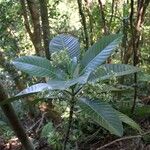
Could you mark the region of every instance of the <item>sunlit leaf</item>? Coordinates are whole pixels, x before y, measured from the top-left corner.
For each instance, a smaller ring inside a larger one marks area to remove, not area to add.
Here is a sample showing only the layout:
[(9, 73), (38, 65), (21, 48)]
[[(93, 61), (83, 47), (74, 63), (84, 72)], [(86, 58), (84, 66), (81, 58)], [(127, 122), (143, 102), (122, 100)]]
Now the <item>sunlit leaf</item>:
[(71, 58), (77, 57), (78, 58), (80, 54), (80, 45), (77, 38), (74, 37), (70, 35), (65, 34), (61, 34), (59, 35), (58, 35), (51, 40), (49, 46), (50, 53), (51, 52), (55, 52), (63, 50), (67, 50), (68, 53)]
[(100, 67), (90, 74), (89, 79), (89, 81), (94, 82), (101, 80), (105, 80), (110, 78), (112, 77), (116, 77), (126, 75), (140, 71), (141, 70), (137, 67), (131, 66), (132, 65), (118, 64), (103, 64), (105, 65), (101, 65)]
[[(112, 52), (112, 50), (114, 50), (118, 44), (121, 37), (121, 35), (119, 34), (113, 34), (111, 35), (105, 36), (100, 39), (87, 50), (83, 57), (81, 61), (82, 66), (87, 68), (89, 68), (93, 62), (93, 61), (95, 62), (96, 60), (96, 63), (98, 58), (100, 60), (99, 65), (107, 59)], [(87, 66), (88, 64), (88, 67)]]
[(25, 72), (29, 74), (30, 75), (40, 77), (54, 77), (56, 76), (54, 72), (54, 68), (51, 66), (50, 61), (44, 58), (36, 56), (25, 56), (18, 58), (13, 61), (13, 65), (14, 64), (16, 68), (20, 69), (20, 70)]

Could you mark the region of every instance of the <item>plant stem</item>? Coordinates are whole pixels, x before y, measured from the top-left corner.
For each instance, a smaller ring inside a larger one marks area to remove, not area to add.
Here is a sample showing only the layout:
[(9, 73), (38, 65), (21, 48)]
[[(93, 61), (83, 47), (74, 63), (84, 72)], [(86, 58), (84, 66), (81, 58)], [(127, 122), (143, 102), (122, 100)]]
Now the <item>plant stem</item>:
[(137, 96), (137, 73), (134, 73), (134, 85), (135, 83), (134, 92), (134, 98), (131, 110), (132, 115), (133, 114), (135, 109)]
[[(4, 104), (6, 105), (2, 105), (1, 107), (10, 124), (13, 130), (22, 144), (25, 150), (34, 150), (34, 147), (32, 143), (26, 134), (26, 133), (16, 114), (14, 109), (13, 108), (11, 104)], [(0, 101), (6, 101), (8, 98), (8, 96), (5, 90), (2, 85), (2, 83), (0, 83)]]
[(63, 146), (63, 150), (66, 150), (66, 146), (69, 139), (69, 136), (72, 123), (74, 110), (75, 102), (75, 94), (73, 89), (72, 91), (72, 97), (70, 103), (70, 108), (69, 117), (68, 126), (65, 138)]

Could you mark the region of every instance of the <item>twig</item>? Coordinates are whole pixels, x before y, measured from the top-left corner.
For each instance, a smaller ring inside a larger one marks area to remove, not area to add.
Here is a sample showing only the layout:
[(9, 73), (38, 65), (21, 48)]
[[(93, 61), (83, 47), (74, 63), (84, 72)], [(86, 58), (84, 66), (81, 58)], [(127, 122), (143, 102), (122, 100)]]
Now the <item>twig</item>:
[(80, 143), (84, 140), (84, 144), (85, 144), (90, 141), (93, 140), (94, 137), (99, 133), (100, 129), (99, 129), (91, 135), (86, 137), (86, 139), (83, 139)]
[(41, 127), (44, 120), (44, 118), (46, 113), (47, 112), (43, 113), (39, 124), (36, 130), (36, 132), (37, 134), (40, 129), (40, 127)]
[(40, 119), (34, 123), (27, 131), (30, 131), (35, 128), (35, 126), (42, 120)]
[(95, 149), (97, 150), (101, 150), (115, 143), (120, 141), (133, 139), (136, 138), (143, 138), (141, 137), (147, 134), (150, 134), (150, 131), (149, 131), (145, 133), (140, 135), (130, 136), (123, 137), (119, 139), (117, 139), (100, 147), (100, 148)]
[(69, 117), (68, 126), (65, 138), (63, 145), (63, 150), (66, 150), (67, 143), (69, 139), (69, 136), (72, 123), (74, 110), (75, 100), (74, 90), (72, 90), (72, 98), (70, 102), (70, 108)]
[(127, 140), (135, 138), (141, 138), (143, 136), (139, 135), (136, 135), (138, 136), (133, 136), (125, 137), (115, 140), (109, 143), (104, 145), (105, 146), (100, 146), (102, 147), (95, 149), (98, 150), (102, 150), (102, 149), (107, 147), (115, 143), (120, 141)]

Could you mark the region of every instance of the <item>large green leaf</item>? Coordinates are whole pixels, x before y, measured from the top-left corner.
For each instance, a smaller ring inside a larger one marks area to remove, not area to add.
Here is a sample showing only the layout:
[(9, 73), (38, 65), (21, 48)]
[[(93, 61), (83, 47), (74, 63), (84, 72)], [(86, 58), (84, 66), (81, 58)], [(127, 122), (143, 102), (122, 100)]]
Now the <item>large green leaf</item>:
[(95, 82), (99, 80), (104, 80), (108, 79), (112, 77), (116, 77), (125, 75), (133, 73), (140, 71), (141, 70), (137, 67), (131, 66), (132, 65), (118, 64), (105, 64), (103, 65), (102, 65), (97, 69), (93, 72), (91, 73), (88, 80), (92, 82)]
[[(49, 96), (50, 94), (52, 98), (53, 97), (53, 93), (54, 91), (52, 90), (59, 90), (63, 89), (62, 85), (59, 86), (58, 82), (56, 82), (52, 81), (54, 82), (49, 83), (51, 82), (47, 83), (40, 83), (32, 85), (33, 86), (28, 87), (13, 97), (10, 98), (5, 101), (0, 102), (0, 105), (3, 105), (14, 101), (28, 96), (39, 93), (40, 92), (44, 92), (42, 91), (46, 90), (44, 91), (49, 90), (50, 93), (51, 91), (51, 95), (49, 92)], [(44, 96), (43, 98), (45, 98)], [(61, 84), (61, 81), (60, 82)]]
[(115, 110), (108, 104), (107, 103), (95, 100), (91, 100), (87, 98), (82, 98), (79, 100), (79, 104), (80, 106), (86, 114), (90, 115), (89, 116), (103, 127), (109, 131), (113, 134), (117, 135), (118, 136), (122, 136), (123, 132), (123, 128), (122, 123), (117, 115)]
[(78, 58), (80, 53), (79, 54), (80, 49), (80, 45), (77, 38), (74, 37), (70, 35), (65, 34), (61, 34), (59, 35), (58, 35), (51, 40), (49, 46), (49, 50), (52, 52), (56, 52), (62, 50), (67, 50), (68, 53), (71, 58), (76, 57)]
[(100, 39), (87, 50), (81, 61), (82, 66), (85, 67), (87, 66), (89, 62), (90, 62), (101, 52), (105, 49), (106, 49), (106, 47), (110, 45), (112, 42), (116, 41), (116, 39), (120, 38), (121, 35), (119, 34), (120, 35), (116, 34), (111, 34), (113, 35), (104, 36), (104, 37)]
[(78, 79), (77, 81), (78, 77), (77, 79), (65, 81), (54, 80), (50, 80), (46, 83), (39, 83), (31, 86), (25, 89), (15, 96), (21, 96), (31, 94), (33, 94), (44, 91), (45, 90), (64, 90), (77, 83), (78, 83)]
[(6, 101), (7, 102), (0, 103), (0, 105), (4, 105), (5, 104), (21, 98), (23, 98), (27, 96), (41, 92), (45, 90), (50, 90), (48, 91), (57, 90), (64, 90), (76, 84), (85, 84), (87, 80), (87, 74), (86, 76), (85, 74), (77, 78), (68, 80), (66, 81), (54, 80), (50, 80), (46, 83), (41, 83), (35, 84), (29, 87), (28, 87), (22, 91), (14, 97), (11, 98)]
[(51, 66), (50, 61), (44, 58), (36, 56), (24, 56), (19, 58), (18, 58), (13, 61), (13, 63), (15, 66), (17, 68), (29, 74), (30, 75), (40, 77), (55, 77), (54, 68)]
[(140, 133), (142, 131), (139, 125), (129, 117), (126, 115), (118, 111), (116, 111), (121, 121), (127, 124), (133, 128), (139, 131)]
[(17, 96), (21, 96), (30, 94), (34, 94), (40, 92), (44, 90), (52, 90), (52, 88), (49, 84), (45, 83), (37, 83), (39, 84), (35, 84), (29, 87), (28, 87), (22, 91), (18, 94), (17, 93), (16, 98)]
[[(113, 51), (114, 50), (115, 50), (121, 40), (121, 37), (123, 36), (119, 35), (117, 37), (107, 45), (106, 46), (104, 49), (93, 58), (92, 58), (85, 68), (84, 69), (85, 72), (90, 72), (94, 71), (97, 67), (106, 61), (109, 56), (110, 56)], [(94, 52), (94, 49), (93, 50)]]

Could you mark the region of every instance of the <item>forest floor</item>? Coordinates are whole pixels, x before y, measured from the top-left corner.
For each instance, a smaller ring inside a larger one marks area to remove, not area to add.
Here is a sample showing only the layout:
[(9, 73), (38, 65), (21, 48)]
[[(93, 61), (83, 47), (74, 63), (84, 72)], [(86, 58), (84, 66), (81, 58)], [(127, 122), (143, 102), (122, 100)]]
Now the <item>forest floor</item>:
[[(77, 150), (150, 150), (150, 143), (146, 143), (141, 137), (136, 137), (128, 136), (129, 139), (124, 139), (124, 137), (119, 139), (121, 141), (116, 141), (116, 139), (112, 136), (109, 135), (102, 140), (101, 140), (94, 138), (85, 143), (84, 142), (79, 145), (74, 149)], [(21, 150), (23, 149), (21, 144), (18, 139), (19, 138), (14, 137), (7, 141), (0, 137), (0, 150)], [(31, 141), (34, 141), (34, 143), (36, 146), (36, 150), (54, 150), (56, 149), (52, 149), (50, 145), (48, 144), (46, 139), (42, 138), (39, 137), (37, 133), (32, 132), (31, 136), (30, 134)], [(149, 131), (150, 131), (150, 118), (146, 118), (148, 119), (141, 120), (141, 125), (144, 130)], [(33, 128), (34, 124), (33, 124), (30, 122), (26, 122), (26, 126), (25, 124), (26, 128), (28, 123), (28, 129)], [(112, 142), (113, 141), (115, 142)]]

